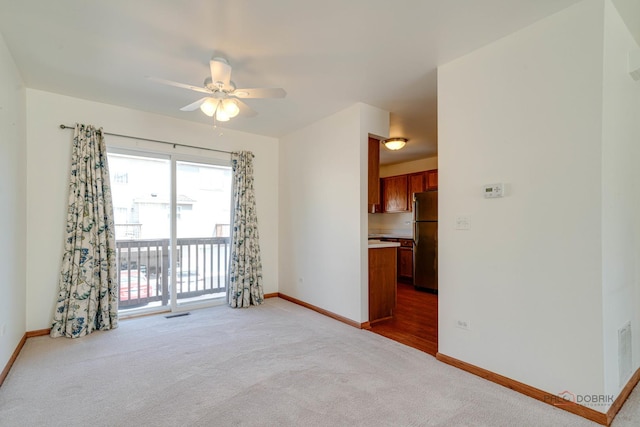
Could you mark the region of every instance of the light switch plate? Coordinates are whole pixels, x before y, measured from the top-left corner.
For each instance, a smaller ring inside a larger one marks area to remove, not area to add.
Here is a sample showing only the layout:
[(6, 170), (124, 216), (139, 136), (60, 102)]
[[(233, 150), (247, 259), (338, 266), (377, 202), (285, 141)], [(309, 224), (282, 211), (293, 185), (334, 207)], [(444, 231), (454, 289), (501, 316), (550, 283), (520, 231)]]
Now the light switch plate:
[(470, 230), (470, 217), (467, 215), (459, 215), (461, 216), (457, 216), (455, 220), (455, 224), (456, 230)]

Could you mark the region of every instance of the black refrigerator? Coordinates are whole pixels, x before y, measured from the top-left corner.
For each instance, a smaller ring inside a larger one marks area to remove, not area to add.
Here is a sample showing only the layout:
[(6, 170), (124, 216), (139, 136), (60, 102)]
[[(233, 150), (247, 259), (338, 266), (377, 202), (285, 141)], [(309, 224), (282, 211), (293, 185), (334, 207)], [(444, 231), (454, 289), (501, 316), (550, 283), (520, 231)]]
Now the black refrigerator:
[(438, 215), (438, 191), (429, 191), (414, 194), (413, 209), (413, 238), (414, 244), (413, 257), (413, 279), (415, 288), (435, 293), (438, 291), (438, 272), (437, 239)]

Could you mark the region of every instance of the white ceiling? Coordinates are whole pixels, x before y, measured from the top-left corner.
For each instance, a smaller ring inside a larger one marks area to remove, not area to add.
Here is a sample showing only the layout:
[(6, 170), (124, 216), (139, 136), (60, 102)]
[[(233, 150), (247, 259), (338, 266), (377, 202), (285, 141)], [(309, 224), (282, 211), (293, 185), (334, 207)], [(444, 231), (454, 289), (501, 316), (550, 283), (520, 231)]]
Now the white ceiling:
[[(436, 155), (437, 138), (436, 67), (571, 5), (579, 0), (181, 0), (0, 0), (0, 29), (27, 87), (207, 123), (212, 120), (199, 111), (181, 112), (179, 108), (200, 98), (201, 94), (183, 89), (160, 85), (144, 77), (153, 76), (200, 86), (209, 72), (208, 61), (214, 54), (226, 57), (233, 67), (232, 78), (239, 87), (283, 87), (289, 95), (283, 99), (246, 100), (260, 114), (252, 118), (237, 117), (223, 127), (276, 137), (284, 135), (358, 102), (363, 102), (391, 112), (391, 136), (409, 137), (408, 145), (399, 152), (382, 151), (382, 163), (393, 163)], [(638, 0), (616, 0), (622, 3), (635, 4)]]

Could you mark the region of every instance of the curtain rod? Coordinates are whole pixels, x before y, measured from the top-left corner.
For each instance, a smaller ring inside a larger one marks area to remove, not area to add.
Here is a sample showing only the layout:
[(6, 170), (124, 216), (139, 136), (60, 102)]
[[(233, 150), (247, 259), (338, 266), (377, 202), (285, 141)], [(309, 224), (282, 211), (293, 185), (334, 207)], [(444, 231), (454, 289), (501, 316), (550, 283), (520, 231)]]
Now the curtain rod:
[[(231, 154), (232, 152), (228, 151), (209, 148), (194, 146), (190, 145), (159, 140), (127, 135), (121, 134), (112, 133), (103, 131), (103, 134), (108, 135), (140, 140), (160, 143), (164, 144), (171, 145), (175, 148), (176, 146), (191, 148), (205, 150), (217, 152)], [(75, 126), (71, 126), (60, 124), (60, 129), (75, 129)]]

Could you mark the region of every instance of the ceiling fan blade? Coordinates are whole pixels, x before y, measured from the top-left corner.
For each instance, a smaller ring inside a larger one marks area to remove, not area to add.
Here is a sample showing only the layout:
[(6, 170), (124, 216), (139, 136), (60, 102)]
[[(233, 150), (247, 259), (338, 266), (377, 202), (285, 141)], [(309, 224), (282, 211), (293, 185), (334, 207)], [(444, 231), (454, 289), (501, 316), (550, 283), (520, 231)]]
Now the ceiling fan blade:
[(181, 108), (180, 107), (180, 111), (193, 111), (199, 108), (209, 97), (203, 97), (201, 99)]
[(176, 82), (160, 78), (149, 76), (147, 76), (148, 79), (159, 83), (167, 85), (186, 89), (209, 94), (212, 92), (205, 88)]
[(230, 79), (231, 73), (232, 68), (224, 58), (213, 58), (210, 62), (210, 68), (212, 80), (214, 84), (221, 81), (224, 85), (224, 87), (228, 87), (230, 83)]
[(281, 88), (244, 88), (240, 89), (237, 89), (229, 95), (234, 96), (238, 98), (282, 98), (286, 97), (286, 91)]
[(253, 117), (257, 115), (258, 113), (242, 101), (238, 99), (234, 99), (234, 101), (239, 108), (239, 115), (241, 115), (245, 117)]

